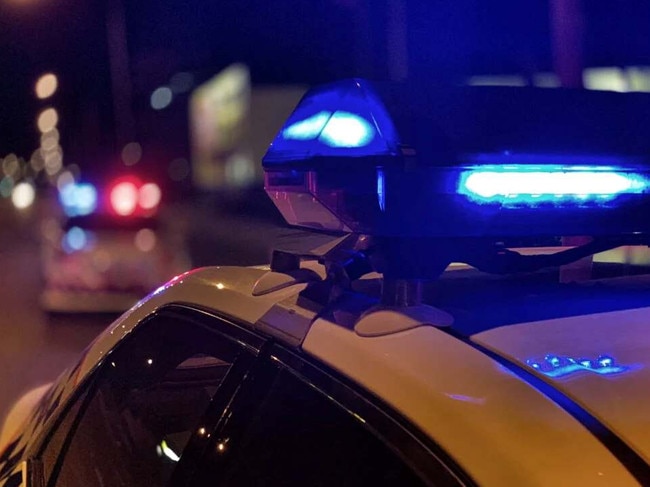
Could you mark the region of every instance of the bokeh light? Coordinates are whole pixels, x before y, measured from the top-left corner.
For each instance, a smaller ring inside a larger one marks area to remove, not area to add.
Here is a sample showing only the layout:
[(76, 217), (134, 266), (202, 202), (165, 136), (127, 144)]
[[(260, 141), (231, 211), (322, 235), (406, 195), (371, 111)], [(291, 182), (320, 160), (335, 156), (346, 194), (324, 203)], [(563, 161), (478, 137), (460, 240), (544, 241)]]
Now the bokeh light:
[(63, 238), (62, 245), (65, 252), (68, 253), (81, 250), (88, 246), (93, 237), (90, 232), (88, 232), (76, 226), (68, 230)]
[(122, 159), (125, 165), (129, 166), (134, 165), (139, 162), (142, 156), (142, 148), (140, 144), (136, 142), (133, 142), (126, 144), (122, 150)]
[(58, 129), (54, 129), (49, 131), (42, 134), (40, 140), (41, 144), (41, 148), (45, 150), (53, 150), (59, 143), (60, 135)]
[(153, 230), (145, 228), (138, 231), (135, 236), (134, 241), (135, 246), (142, 252), (148, 252), (154, 249), (157, 239), (155, 234)]
[(126, 216), (132, 214), (135, 210), (138, 203), (138, 189), (134, 183), (126, 181), (119, 183), (113, 187), (110, 193), (110, 203), (113, 210), (119, 215)]
[(254, 179), (255, 175), (254, 163), (251, 159), (243, 155), (235, 155), (228, 160), (226, 164), (225, 171), (226, 180), (231, 184), (237, 186), (242, 186), (248, 184)]
[(30, 161), (30, 165), (33, 171), (37, 173), (44, 169), (44, 160), (41, 153), (41, 149), (36, 149), (32, 154)]
[(15, 186), (11, 194), (11, 198), (12, 202), (17, 209), (25, 209), (30, 207), (34, 203), (35, 197), (35, 191), (34, 186), (30, 183), (26, 181), (22, 181)]
[(56, 91), (58, 87), (58, 78), (52, 73), (48, 73), (41, 76), (37, 81), (35, 87), (35, 91), (37, 98), (42, 99), (48, 98), (53, 95)]
[(67, 171), (57, 178), (57, 184), (61, 186), (59, 193), (59, 199), (62, 205), (63, 209), (67, 216), (89, 215), (94, 212), (97, 207), (97, 192), (94, 186), (88, 183), (74, 183), (74, 179), (70, 182), (65, 183), (73, 176)]
[(13, 178), (9, 176), (6, 176), (0, 180), (0, 194), (3, 198), (7, 198), (11, 196), (14, 186), (14, 182)]
[(58, 146), (52, 151), (42, 151), (41, 149), (41, 154), (44, 160), (45, 169), (48, 175), (52, 176), (57, 174), (62, 168), (62, 152), (60, 146)]
[(17, 175), (20, 169), (19, 158), (14, 154), (8, 154), (2, 162), (2, 167), (3, 173), (7, 176), (11, 176), (13, 177)]
[(42, 111), (39, 115), (37, 119), (37, 125), (39, 129), (42, 133), (46, 133), (55, 129), (58, 123), (58, 113), (55, 109), (50, 107)]
[(158, 87), (152, 94), (150, 100), (151, 107), (156, 110), (161, 110), (169, 106), (173, 99), (173, 95), (172, 90), (168, 87)]
[(71, 173), (76, 181), (80, 180), (81, 171), (80, 167), (76, 164), (67, 164), (65, 167), (66, 171)]
[(68, 185), (75, 183), (75, 178), (72, 172), (66, 170), (59, 175), (56, 179), (56, 185), (59, 192), (63, 192)]
[(178, 182), (183, 180), (189, 177), (190, 171), (190, 164), (188, 160), (184, 158), (173, 159), (169, 164), (168, 169), (168, 174), (170, 179)]
[(140, 207), (146, 210), (150, 210), (155, 208), (160, 203), (161, 197), (161, 191), (158, 185), (154, 183), (146, 183), (140, 188), (139, 197), (139, 203)]

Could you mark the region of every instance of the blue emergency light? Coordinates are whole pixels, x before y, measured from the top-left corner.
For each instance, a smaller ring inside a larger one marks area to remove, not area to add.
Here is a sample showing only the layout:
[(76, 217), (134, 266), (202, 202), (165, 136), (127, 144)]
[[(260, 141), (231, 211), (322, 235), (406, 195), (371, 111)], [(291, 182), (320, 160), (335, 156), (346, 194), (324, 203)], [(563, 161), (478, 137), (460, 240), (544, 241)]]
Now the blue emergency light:
[(650, 233), (650, 136), (650, 99), (648, 95), (524, 88), (482, 87), (444, 87), (373, 83), (354, 78), (316, 88), (306, 94), (277, 135), (263, 160), (266, 190), (289, 223), (310, 228), (372, 235), (391, 238), (528, 237), (580, 235), (637, 235)]
[(96, 188), (91, 183), (78, 183), (72, 182), (63, 186), (59, 192), (59, 200), (67, 217), (83, 216), (91, 214), (96, 210), (98, 202), (98, 197)]
[(602, 202), (611, 200), (622, 194), (641, 194), (647, 191), (650, 182), (642, 173), (627, 171), (623, 168), (591, 166), (578, 167), (551, 165), (503, 165), (501, 166), (481, 166), (461, 173), (458, 191), (478, 203), (496, 202), (503, 205), (528, 205), (533, 206), (547, 203), (572, 206), (593, 203), (597, 205)]

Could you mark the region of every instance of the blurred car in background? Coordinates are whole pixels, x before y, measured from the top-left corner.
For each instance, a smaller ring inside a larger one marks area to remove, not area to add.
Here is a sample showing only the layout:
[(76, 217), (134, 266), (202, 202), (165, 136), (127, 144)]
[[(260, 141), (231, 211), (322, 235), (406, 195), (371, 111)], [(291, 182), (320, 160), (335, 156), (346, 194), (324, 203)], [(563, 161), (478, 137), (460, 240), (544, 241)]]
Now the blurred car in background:
[(51, 312), (120, 312), (126, 310), (144, 295), (172, 277), (190, 268), (191, 264), (183, 242), (182, 230), (163, 221), (160, 214), (161, 190), (156, 183), (129, 176), (115, 179), (103, 188), (87, 183), (70, 182), (59, 186), (58, 193), (61, 213), (45, 220), (42, 230), (42, 268), (45, 284), (39, 301), (44, 310)]

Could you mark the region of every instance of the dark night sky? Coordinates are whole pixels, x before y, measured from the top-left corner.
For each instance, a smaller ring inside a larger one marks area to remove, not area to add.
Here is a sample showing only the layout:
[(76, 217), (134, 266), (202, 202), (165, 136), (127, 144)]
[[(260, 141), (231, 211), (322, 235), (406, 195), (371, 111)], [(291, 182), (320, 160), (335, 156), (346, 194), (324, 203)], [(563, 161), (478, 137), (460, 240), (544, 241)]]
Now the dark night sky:
[[(146, 107), (151, 90), (169, 81), (170, 76), (179, 71), (192, 71), (199, 81), (209, 78), (234, 61), (244, 61), (250, 66), (254, 82), (271, 83), (314, 83), (354, 74), (354, 20), (345, 0), (281, 1), (242, 0), (177, 2), (172, 0), (125, 0), (125, 9), (135, 106)], [(44, 103), (34, 99), (32, 87), (39, 74), (51, 70), (59, 74), (61, 90), (52, 101), (66, 111), (75, 131), (88, 123), (88, 117), (104, 132), (111, 132), (110, 84), (105, 23), (106, 0), (0, 0), (0, 157), (10, 150), (26, 156), (36, 142), (35, 115)], [(99, 144), (111, 144), (105, 140)]]
[[(317, 83), (350, 76), (386, 77), (386, 0), (199, 0), (181, 2), (174, 0), (124, 0), (135, 109), (146, 109), (151, 90), (167, 82), (176, 71), (192, 71), (201, 82), (232, 62), (241, 60), (250, 66), (254, 83)], [(67, 146), (83, 145), (74, 135), (94, 124), (98, 147), (110, 147), (113, 128), (106, 37), (105, 11), (108, 0), (0, 0), (0, 157), (11, 150), (27, 157), (36, 143), (35, 115), (44, 103), (34, 99), (32, 88), (37, 75), (51, 69), (59, 74), (62, 88), (52, 101), (68, 113)], [(472, 73), (503, 72), (527, 69), (551, 70), (551, 56), (547, 0), (508, 1), (500, 0), (405, 0), (410, 76), (423, 79), (458, 78)], [(610, 0), (584, 0), (586, 23), (585, 39), (587, 65), (650, 64), (650, 1), (627, 0), (614, 9)], [(364, 17), (362, 5), (372, 5)]]

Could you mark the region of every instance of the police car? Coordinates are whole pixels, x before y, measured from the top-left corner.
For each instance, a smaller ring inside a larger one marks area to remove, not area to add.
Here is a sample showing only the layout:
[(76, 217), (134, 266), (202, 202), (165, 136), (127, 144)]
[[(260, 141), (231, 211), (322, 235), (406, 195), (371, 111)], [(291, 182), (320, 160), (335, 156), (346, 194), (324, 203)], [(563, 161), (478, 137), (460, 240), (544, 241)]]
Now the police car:
[(49, 313), (75, 313), (92, 312), (121, 313), (133, 306), (140, 298), (174, 276), (191, 268), (179, 225), (163, 224), (160, 217), (161, 189), (155, 182), (141, 179), (134, 175), (128, 174), (114, 179), (103, 185), (71, 180), (59, 185), (58, 195), (60, 214), (51, 215), (42, 226), (41, 265), (44, 284), (40, 299), (41, 307)]
[(648, 242), (650, 173), (648, 169), (650, 112), (647, 98), (617, 94), (550, 91), (415, 88), (347, 80), (310, 91), (284, 125), (264, 159), (267, 192), (291, 224), (341, 233), (316, 249), (275, 250), (269, 267), (212, 267), (181, 274), (143, 299), (99, 336), (76, 364), (54, 383), (33, 391), (16, 404), (6, 421), (1, 438), (0, 475), (4, 486), (159, 485), (491, 485), (650, 485), (650, 332), (650, 279), (640, 266), (589, 256), (620, 247), (644, 250)]

